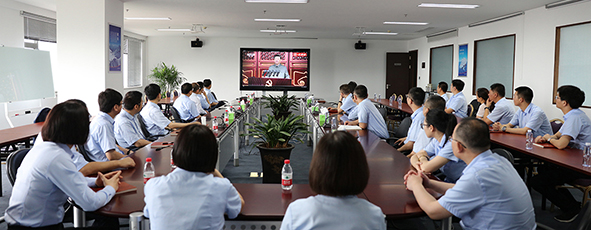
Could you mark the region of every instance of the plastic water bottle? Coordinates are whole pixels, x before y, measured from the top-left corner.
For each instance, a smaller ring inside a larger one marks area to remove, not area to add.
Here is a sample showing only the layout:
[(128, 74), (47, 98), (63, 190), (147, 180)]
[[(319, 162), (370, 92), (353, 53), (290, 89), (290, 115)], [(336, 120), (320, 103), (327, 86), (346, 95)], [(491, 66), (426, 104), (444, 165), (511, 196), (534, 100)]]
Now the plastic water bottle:
[(381, 94), (378, 94), (378, 100), (381, 100)]
[(402, 96), (399, 96), (397, 100), (398, 105), (398, 109), (401, 110), (402, 110)]
[(583, 152), (583, 161), (582, 166), (585, 167), (591, 167), (591, 143), (587, 142), (584, 147)]
[(377, 94), (375, 92), (374, 94), (374, 100), (378, 99), (377, 98)]
[(333, 117), (331, 123), (331, 132), (336, 132), (338, 129), (338, 124), (336, 118), (337, 117)]
[(144, 184), (147, 183), (148, 180), (155, 177), (155, 173), (153, 164), (152, 163), (152, 158), (148, 157), (147, 159), (146, 157), (146, 162), (144, 166), (143, 176), (144, 178)]
[(395, 100), (394, 95), (392, 95), (389, 99), (389, 105), (392, 106)]
[(214, 119), (212, 121), (212, 128), (213, 132), (217, 132), (218, 131), (218, 127), (217, 116), (214, 116)]
[(290, 164), (290, 160), (289, 159), (285, 159), (284, 161), (284, 165), (282, 169), (281, 183), (283, 191), (288, 191), (292, 189), (293, 185), (293, 173), (292, 168)]
[(226, 109), (224, 115), (224, 122), (227, 127), (229, 124), (229, 113), (228, 109)]
[(172, 157), (173, 150), (171, 150), (170, 155), (171, 162), (170, 160), (171, 166), (171, 171), (172, 171), (178, 167), (174, 164), (173, 155)]
[(532, 130), (528, 130), (526, 134), (526, 149), (530, 150), (534, 148), (533, 147), (534, 139)]

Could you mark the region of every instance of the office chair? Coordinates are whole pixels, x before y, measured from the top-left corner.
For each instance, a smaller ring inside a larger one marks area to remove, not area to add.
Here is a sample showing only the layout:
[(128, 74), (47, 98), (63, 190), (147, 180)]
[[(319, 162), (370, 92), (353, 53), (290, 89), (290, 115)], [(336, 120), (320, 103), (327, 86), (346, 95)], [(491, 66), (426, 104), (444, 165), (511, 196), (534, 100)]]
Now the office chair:
[(409, 117), (405, 117), (400, 123), (400, 125), (395, 130), (391, 131), (389, 131), (390, 135), (390, 137), (386, 140), (388, 144), (394, 146), (395, 141), (396, 141), (401, 138), (406, 137), (409, 129), (412, 123), (412, 119)]
[(515, 162), (513, 155), (508, 151), (504, 149), (500, 148), (496, 148), (496, 149), (491, 150), (492, 152), (497, 154), (507, 159), (512, 164), (516, 163)]
[(35, 120), (34, 119), (34, 123), (44, 122), (51, 109), (51, 108), (46, 107), (42, 109), (38, 114)]
[(21, 164), (24, 158), (28, 153), (30, 150), (30, 148), (26, 148), (24, 149), (20, 149), (16, 151), (11, 153), (8, 157), (6, 161), (7, 167), (7, 172), (8, 178), (11, 184), (13, 187), (16, 179), (17, 171)]
[(87, 162), (92, 162), (95, 161), (90, 158), (90, 153), (86, 148), (84, 144), (82, 145), (76, 145), (76, 147), (78, 151), (84, 158)]
[(476, 117), (477, 111), (481, 104), (475, 99), (468, 104), (468, 109), (467, 116), (470, 117)]
[(141, 115), (139, 113), (138, 115), (138, 119), (140, 126), (141, 131), (148, 141), (152, 141), (152, 142), (156, 140), (160, 137), (164, 136), (166, 135), (151, 135), (148, 130), (146, 126), (145, 121)]
[(175, 122), (182, 123), (186, 123), (186, 121), (181, 119), (180, 115), (178, 111), (175, 107), (171, 107), (171, 111), (174, 123)]
[(558, 118), (556, 118), (551, 120), (550, 119), (550, 123), (552, 128), (553, 133), (555, 133), (559, 131), (562, 126), (564, 122), (564, 121)]

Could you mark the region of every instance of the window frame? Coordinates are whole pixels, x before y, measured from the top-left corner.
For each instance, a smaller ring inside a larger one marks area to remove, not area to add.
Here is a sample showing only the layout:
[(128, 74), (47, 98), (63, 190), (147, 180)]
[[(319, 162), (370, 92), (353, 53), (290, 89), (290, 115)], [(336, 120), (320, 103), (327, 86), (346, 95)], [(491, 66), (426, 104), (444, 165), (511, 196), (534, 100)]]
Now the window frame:
[[(439, 84), (439, 82), (433, 83), (432, 81), (433, 61), (433, 50), (435, 49), (442, 48), (451, 47), (451, 73), (449, 77), (449, 82), (447, 82), (449, 86), (451, 86), (451, 82), (453, 81), (453, 77), (454, 57), (454, 44), (450, 44), (448, 45), (444, 45), (435, 47), (431, 47), (430, 50), (429, 65), (430, 63), (429, 72), (429, 82), (432, 86), (432, 89), (437, 89), (437, 85), (436, 84)], [(451, 87), (449, 87), (447, 92), (451, 92)]]
[[(513, 37), (513, 60), (512, 58), (513, 63), (512, 68), (511, 87), (505, 86), (505, 99), (513, 99), (513, 94), (515, 82), (515, 66), (516, 42), (517, 34), (509, 34), (507, 35), (497, 36), (478, 40), (474, 40), (474, 53), (473, 58), (474, 66), (473, 70), (472, 91), (472, 95), (477, 95), (477, 88), (476, 83), (477, 73), (478, 59), (477, 61), (478, 53), (478, 42), (486, 41), (496, 39), (509, 37)], [(490, 90), (490, 85), (485, 87)]]

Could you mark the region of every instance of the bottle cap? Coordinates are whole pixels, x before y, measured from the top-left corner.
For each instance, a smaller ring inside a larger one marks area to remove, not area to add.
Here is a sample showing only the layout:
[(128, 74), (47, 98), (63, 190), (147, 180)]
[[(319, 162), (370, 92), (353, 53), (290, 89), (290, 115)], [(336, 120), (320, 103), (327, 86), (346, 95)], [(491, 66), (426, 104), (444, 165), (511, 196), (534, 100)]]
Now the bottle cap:
[(217, 116), (214, 116), (214, 119), (217, 119)]
[(147, 159), (146, 157), (146, 162), (151, 162), (152, 160), (152, 158), (148, 157)]
[(284, 162), (285, 164), (289, 164), (290, 162), (290, 160), (289, 159), (285, 159)]

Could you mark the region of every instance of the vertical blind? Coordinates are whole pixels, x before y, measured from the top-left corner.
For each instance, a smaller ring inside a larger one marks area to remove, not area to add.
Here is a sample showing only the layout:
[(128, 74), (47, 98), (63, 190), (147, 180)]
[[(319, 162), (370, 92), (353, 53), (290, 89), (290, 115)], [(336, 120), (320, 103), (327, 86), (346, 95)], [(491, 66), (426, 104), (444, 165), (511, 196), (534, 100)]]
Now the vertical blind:
[[(563, 85), (574, 85), (578, 87), (588, 95), (591, 95), (591, 43), (589, 39), (591, 38), (591, 22), (583, 24), (558, 28), (557, 39), (559, 39), (558, 56), (557, 72), (557, 85), (554, 85), (555, 89)], [(587, 99), (583, 105), (586, 106), (591, 106), (591, 100)]]
[(437, 84), (442, 81), (446, 82), (449, 86), (451, 83), (453, 72), (453, 45), (448, 46), (441, 47), (435, 48), (431, 48), (431, 60), (430, 73), (432, 88), (435, 89), (437, 88)]
[(475, 63), (474, 82), (473, 95), (478, 88), (490, 88), (491, 85), (495, 83), (500, 83), (504, 85), (507, 98), (512, 98), (513, 86), (515, 35), (477, 41), (475, 41)]
[(20, 12), (23, 17), (24, 21), (24, 31), (25, 39), (40, 41), (50, 42), (57, 43), (56, 34), (56, 20), (52, 18), (47, 17), (23, 11)]
[(141, 86), (142, 82), (142, 49), (143, 41), (141, 40), (126, 36), (124, 36), (123, 47), (123, 68), (124, 74), (125, 87), (136, 87)]

